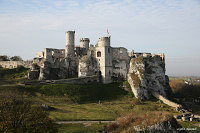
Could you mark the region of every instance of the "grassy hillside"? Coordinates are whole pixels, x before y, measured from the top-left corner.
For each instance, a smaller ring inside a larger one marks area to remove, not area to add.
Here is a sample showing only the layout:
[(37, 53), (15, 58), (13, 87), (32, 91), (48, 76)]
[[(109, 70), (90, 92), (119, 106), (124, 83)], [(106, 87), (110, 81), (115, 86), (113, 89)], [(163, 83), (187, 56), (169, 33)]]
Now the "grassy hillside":
[[(18, 81), (24, 80), (24, 76), (27, 72), (27, 69), (20, 69), (10, 70), (0, 69), (1, 76), (0, 85), (0, 93), (2, 93), (9, 90), (14, 91), (18, 91), (22, 93), (26, 98), (31, 100), (35, 105), (45, 104), (56, 109), (54, 110), (49, 110), (49, 117), (55, 121), (68, 121), (75, 120), (73, 121), (82, 120), (115, 120), (120, 117), (125, 115), (131, 113), (141, 116), (155, 111), (160, 112), (167, 112), (172, 115), (179, 113), (172, 108), (155, 99), (147, 101), (140, 101), (133, 97), (132, 93), (123, 90), (122, 86), (128, 88), (130, 87), (127, 82), (123, 83), (102, 84), (88, 84), (82, 85), (78, 84), (52, 85), (37, 85), (19, 86), (15, 85)], [(96, 132), (104, 126), (104, 124), (93, 124), (89, 125), (77, 124), (65, 124), (61, 125), (58, 125), (59, 129), (59, 132)], [(192, 89), (195, 91), (190, 91), (187, 87), (183, 89), (183, 87), (179, 88), (175, 82), (174, 87), (172, 83), (171, 84), (174, 93), (176, 97), (182, 96), (186, 96), (187, 93), (191, 94), (195, 94), (195, 96), (198, 96), (197, 92), (200, 90), (196, 89)], [(190, 127), (189, 123), (185, 122), (180, 124), (186, 127)], [(6, 86), (12, 84), (14, 86)], [(198, 107), (197, 111), (200, 110)]]
[(18, 78), (17, 79), (21, 78), (25, 78), (23, 77), (27, 74), (27, 70), (30, 70), (26, 68), (25, 68), (22, 66), (20, 66), (20, 67), (12, 69), (0, 68), (0, 78), (3, 79), (4, 78), (5, 79), (9, 79), (7, 78), (12, 79)]
[(22, 67), (17, 67), (19, 68), (10, 69), (0, 68), (0, 85), (11, 85), (19, 83), (21, 81), (27, 80), (25, 78), (25, 77), (27, 74), (29, 69)]

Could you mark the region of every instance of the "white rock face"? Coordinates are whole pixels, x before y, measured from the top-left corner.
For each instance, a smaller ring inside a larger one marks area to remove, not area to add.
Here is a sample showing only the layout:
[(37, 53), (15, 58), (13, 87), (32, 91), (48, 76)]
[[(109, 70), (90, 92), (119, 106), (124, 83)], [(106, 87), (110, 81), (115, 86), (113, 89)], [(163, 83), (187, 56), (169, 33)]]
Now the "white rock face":
[(167, 96), (171, 93), (171, 89), (169, 86), (169, 82), (168, 78), (165, 74), (165, 63), (163, 59), (159, 56), (155, 55), (157, 56), (140, 56), (136, 58), (131, 59), (130, 64), (130, 66), (128, 76), (128, 81), (131, 86), (133, 92), (136, 98), (141, 99), (149, 99), (151, 96), (151, 91), (153, 91), (157, 92), (162, 95), (166, 97)]

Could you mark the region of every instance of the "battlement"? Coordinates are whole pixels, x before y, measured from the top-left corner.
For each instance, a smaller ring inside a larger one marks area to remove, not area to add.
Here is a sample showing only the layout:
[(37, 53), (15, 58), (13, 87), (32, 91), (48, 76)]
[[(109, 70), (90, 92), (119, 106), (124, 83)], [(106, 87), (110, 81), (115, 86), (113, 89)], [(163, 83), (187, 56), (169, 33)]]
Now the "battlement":
[(110, 40), (110, 36), (108, 37), (101, 37), (100, 36), (99, 41), (105, 41)]
[(87, 41), (88, 42), (89, 41), (90, 42), (89, 38), (80, 38), (80, 42), (84, 42)]
[(98, 40), (98, 47), (101, 47), (110, 46), (110, 36), (108, 37), (100, 37)]
[(75, 31), (67, 31), (64, 33), (75, 33)]

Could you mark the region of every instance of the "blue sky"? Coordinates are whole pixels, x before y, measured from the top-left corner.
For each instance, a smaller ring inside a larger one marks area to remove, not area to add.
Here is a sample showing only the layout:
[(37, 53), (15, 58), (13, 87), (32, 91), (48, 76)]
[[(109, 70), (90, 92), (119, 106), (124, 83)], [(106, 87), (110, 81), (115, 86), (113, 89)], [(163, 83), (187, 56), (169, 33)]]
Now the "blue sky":
[(113, 47), (121, 46), (126, 47), (129, 51), (133, 50), (139, 52), (166, 53), (166, 64), (167, 74), (175, 76), (187, 76), (189, 75), (200, 76), (200, 0), (0, 0), (0, 54), (6, 54), (10, 56), (19, 55), (26, 59), (32, 59), (37, 51), (42, 51), (45, 47), (60, 48), (64, 48), (65, 44), (65, 31), (70, 30), (76, 30), (76, 44), (79, 45), (79, 38), (84, 37), (89, 37), (92, 44), (96, 44), (97, 38), (106, 35), (106, 30), (108, 29), (111, 35), (111, 42)]

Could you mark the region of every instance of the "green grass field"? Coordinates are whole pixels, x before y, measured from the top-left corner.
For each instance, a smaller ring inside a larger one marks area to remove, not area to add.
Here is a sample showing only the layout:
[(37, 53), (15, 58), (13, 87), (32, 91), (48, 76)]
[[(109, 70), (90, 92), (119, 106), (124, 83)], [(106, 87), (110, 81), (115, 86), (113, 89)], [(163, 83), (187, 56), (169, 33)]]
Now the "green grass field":
[(61, 133), (99, 133), (99, 131), (103, 129), (106, 124), (98, 124), (100, 123), (96, 124), (97, 123), (93, 124), (64, 124), (58, 125), (58, 130), (59, 128), (58, 132)]

